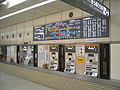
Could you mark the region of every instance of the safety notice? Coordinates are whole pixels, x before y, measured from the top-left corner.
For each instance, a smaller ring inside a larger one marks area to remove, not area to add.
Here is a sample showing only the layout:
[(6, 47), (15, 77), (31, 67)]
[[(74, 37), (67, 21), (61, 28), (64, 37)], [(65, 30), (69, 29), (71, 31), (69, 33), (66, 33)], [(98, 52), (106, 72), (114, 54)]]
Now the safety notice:
[(84, 64), (84, 58), (78, 58), (77, 61), (78, 64)]

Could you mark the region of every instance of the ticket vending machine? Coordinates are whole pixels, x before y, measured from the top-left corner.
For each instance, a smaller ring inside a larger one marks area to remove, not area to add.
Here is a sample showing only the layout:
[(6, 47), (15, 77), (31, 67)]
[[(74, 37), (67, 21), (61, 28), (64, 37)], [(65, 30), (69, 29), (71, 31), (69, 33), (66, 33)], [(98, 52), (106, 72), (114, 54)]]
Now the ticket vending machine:
[(73, 45), (65, 45), (65, 68), (64, 72), (71, 73), (75, 73), (75, 46)]
[(85, 48), (85, 74), (84, 72), (85, 75), (97, 77), (98, 75), (98, 53), (99, 49), (98, 51), (99, 47), (97, 44), (88, 44), (90, 45), (86, 45)]
[(59, 46), (57, 45), (50, 45), (50, 62), (49, 69), (54, 70), (58, 70), (59, 58), (58, 54), (59, 52)]

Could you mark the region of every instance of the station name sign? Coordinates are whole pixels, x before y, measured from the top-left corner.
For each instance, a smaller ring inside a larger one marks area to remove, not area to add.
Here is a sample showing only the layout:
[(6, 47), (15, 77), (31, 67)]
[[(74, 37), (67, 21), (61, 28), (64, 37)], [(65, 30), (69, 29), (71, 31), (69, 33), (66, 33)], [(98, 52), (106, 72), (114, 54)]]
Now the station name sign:
[(96, 0), (60, 0), (62, 1), (73, 6), (85, 11), (95, 16), (103, 18), (104, 17), (105, 18), (109, 18), (110, 14), (110, 9), (108, 8), (100, 2)]
[(96, 10), (102, 14), (106, 16), (109, 16), (110, 14), (110, 12), (108, 8), (107, 8), (99, 2), (95, 0), (83, 0), (83, 4), (84, 3), (88, 5), (95, 10)]

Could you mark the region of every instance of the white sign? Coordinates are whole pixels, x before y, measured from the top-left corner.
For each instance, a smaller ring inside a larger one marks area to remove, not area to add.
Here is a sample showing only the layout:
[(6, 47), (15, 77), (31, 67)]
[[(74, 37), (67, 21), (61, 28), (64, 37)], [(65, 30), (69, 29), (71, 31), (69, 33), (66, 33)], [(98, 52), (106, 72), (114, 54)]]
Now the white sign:
[(51, 43), (57, 43), (57, 40), (51, 40)]
[(66, 40), (66, 43), (74, 43), (76, 41), (69, 39), (71, 40)]
[(110, 14), (109, 10), (104, 6), (102, 4), (95, 0), (85, 0), (88, 2), (92, 5), (94, 6), (90, 6), (95, 9), (95, 6), (98, 10), (96, 11), (98, 11), (106, 16), (109, 16)]
[(96, 42), (96, 39), (86, 39), (86, 42)]

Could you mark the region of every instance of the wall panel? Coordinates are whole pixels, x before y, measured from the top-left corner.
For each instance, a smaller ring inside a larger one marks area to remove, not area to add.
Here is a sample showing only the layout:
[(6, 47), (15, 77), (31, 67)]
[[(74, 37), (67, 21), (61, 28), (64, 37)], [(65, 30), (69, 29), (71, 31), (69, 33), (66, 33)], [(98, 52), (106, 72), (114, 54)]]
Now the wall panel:
[(24, 38), (24, 42), (28, 42), (28, 44), (32, 44), (33, 38), (33, 21), (32, 20), (30, 21), (25, 22), (25, 29)]
[(0, 45), (2, 44), (1, 40), (2, 41), (1, 29), (0, 27)]
[(4, 45), (4, 38), (5, 40), (4, 32), (4, 28), (1, 28), (1, 45)]
[(111, 14), (110, 27), (111, 33), (110, 31), (111, 37), (111, 41), (120, 41), (120, 11), (119, 13), (120, 10), (120, 6), (119, 8), (120, 2), (120, 0), (114, 0), (116, 1), (112, 0), (111, 1)]
[(17, 29), (16, 25), (12, 25), (11, 28), (11, 33), (10, 44), (17, 44), (17, 32), (16, 34), (17, 30)]
[(57, 13), (52, 15), (46, 16), (46, 24), (57, 22), (60, 22), (61, 20), (61, 13)]
[(21, 24), (17, 24), (17, 44), (23, 44), (24, 40), (24, 32), (25, 34), (24, 29), (24, 23), (19, 23)]
[(35, 26), (40, 25), (44, 25), (45, 23), (45, 17), (41, 17), (41, 18), (34, 19), (33, 22), (34, 27)]
[(7, 31), (7, 27), (5, 27), (4, 30), (4, 44), (7, 44), (7, 33), (8, 35)]
[(5, 40), (7, 40), (5, 42), (8, 46), (10, 43), (10, 32), (11, 34), (10, 30), (10, 26), (6, 27), (6, 28), (5, 32), (6, 30), (5, 34), (6, 34)]
[[(76, 18), (82, 18), (82, 11), (80, 9), (76, 8), (74, 9), (73, 9), (62, 12), (62, 21), (63, 21)], [(69, 13), (72, 12), (73, 12), (73, 17), (69, 17)]]
[(119, 71), (120, 67), (120, 44), (111, 44), (111, 79), (115, 79), (120, 80), (120, 69)]

